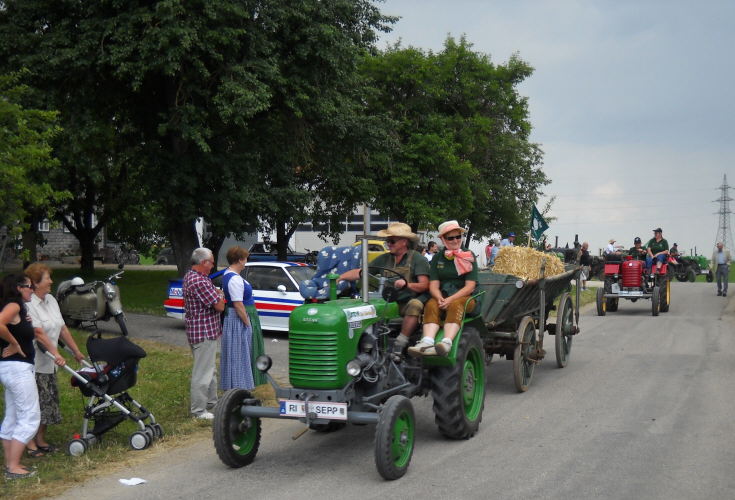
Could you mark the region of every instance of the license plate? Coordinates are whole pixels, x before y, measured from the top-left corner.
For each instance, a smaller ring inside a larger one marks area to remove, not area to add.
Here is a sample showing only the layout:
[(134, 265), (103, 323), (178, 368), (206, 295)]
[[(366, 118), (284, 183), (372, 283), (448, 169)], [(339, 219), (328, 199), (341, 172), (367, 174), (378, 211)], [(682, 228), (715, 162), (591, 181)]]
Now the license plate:
[[(336, 420), (347, 420), (347, 403), (324, 402), (310, 401), (308, 404), (308, 409), (310, 413), (314, 413), (317, 418)], [(280, 411), (280, 415), (284, 417), (306, 417), (306, 402), (297, 400), (279, 400)]]
[(612, 294), (613, 293), (618, 293), (620, 292), (620, 288), (619, 284), (615, 283), (613, 283), (611, 287)]
[(632, 296), (639, 296), (643, 295), (643, 292), (639, 291), (621, 291), (620, 293), (621, 295)]

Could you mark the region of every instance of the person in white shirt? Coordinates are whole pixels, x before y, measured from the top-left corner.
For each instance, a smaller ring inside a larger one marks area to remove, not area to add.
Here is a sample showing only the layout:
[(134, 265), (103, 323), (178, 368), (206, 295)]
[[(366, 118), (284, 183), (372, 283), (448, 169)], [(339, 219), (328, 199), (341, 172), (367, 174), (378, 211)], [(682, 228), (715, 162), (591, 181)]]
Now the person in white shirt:
[(516, 236), (514, 232), (509, 232), (506, 238), (502, 239), (500, 243), (500, 247), (510, 246), (514, 246), (514, 242)]
[(725, 297), (727, 296), (729, 273), (729, 267), (731, 260), (731, 254), (729, 250), (725, 248), (722, 242), (718, 242), (712, 257), (712, 266), (715, 271), (717, 279), (717, 295)]
[(57, 447), (47, 442), (45, 437), (47, 426), (61, 423), (61, 417), (55, 365), (63, 366), (66, 362), (57, 349), (59, 338), (71, 349), (77, 362), (86, 357), (82, 354), (65, 324), (56, 300), (50, 292), (52, 283), (50, 270), (45, 264), (35, 263), (26, 268), (25, 274), (33, 284), (34, 292), (28, 305), (37, 343), (41, 343), (54, 356), (55, 360), (40, 352), (35, 358), (35, 374), (41, 413), (41, 421), (37, 434), (27, 445), (27, 455), (37, 457), (56, 451)]
[(621, 253), (620, 249), (623, 247), (619, 246), (615, 246), (614, 243), (617, 243), (615, 239), (610, 239), (608, 244), (604, 252), (607, 255), (620, 255)]

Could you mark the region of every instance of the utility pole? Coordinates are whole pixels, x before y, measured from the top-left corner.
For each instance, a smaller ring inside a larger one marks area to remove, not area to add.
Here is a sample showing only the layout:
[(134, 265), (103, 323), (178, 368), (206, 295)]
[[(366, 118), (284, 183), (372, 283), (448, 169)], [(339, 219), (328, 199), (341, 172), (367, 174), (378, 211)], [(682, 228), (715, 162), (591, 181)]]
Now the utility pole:
[(712, 201), (720, 204), (719, 211), (714, 213), (718, 216), (718, 228), (715, 243), (722, 242), (725, 248), (732, 249), (734, 241), (732, 237), (730, 221), (730, 215), (732, 212), (729, 207), (729, 202), (733, 200), (729, 195), (729, 191), (732, 187), (727, 184), (726, 174), (724, 175), (722, 184), (718, 189), (720, 190), (720, 194), (719, 198)]

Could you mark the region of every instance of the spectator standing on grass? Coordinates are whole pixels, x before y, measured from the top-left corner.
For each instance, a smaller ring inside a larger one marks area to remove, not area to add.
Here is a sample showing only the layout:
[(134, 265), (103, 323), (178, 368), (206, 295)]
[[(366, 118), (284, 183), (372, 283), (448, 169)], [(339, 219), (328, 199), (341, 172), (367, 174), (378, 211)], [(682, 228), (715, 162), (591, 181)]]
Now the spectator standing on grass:
[(56, 362), (46, 355), (35, 356), (35, 376), (38, 392), (41, 415), (40, 426), (34, 439), (28, 443), (27, 454), (32, 457), (40, 457), (57, 450), (57, 446), (47, 442), (46, 437), (47, 426), (60, 424), (62, 420), (55, 365), (64, 366), (65, 360), (58, 352), (59, 338), (70, 348), (76, 360), (81, 361), (84, 357), (65, 324), (56, 300), (50, 292), (53, 282), (51, 278), (51, 269), (42, 263), (33, 263), (25, 269), (24, 273), (32, 281), (33, 293), (28, 309), (34, 328), (36, 342), (41, 344), (55, 357)]
[(34, 476), (36, 471), (21, 465), (20, 460), (27, 443), (35, 436), (40, 420), (40, 414), (37, 389), (34, 374), (34, 330), (25, 305), (31, 299), (32, 285), (29, 279), (21, 275), (11, 274), (4, 278), (0, 287), (0, 383), (4, 387), (5, 399), (4, 418), (0, 427), (0, 438), (3, 444), (6, 480), (22, 479)]
[(712, 266), (716, 269), (717, 289), (717, 295), (725, 297), (727, 296), (729, 273), (729, 267), (731, 260), (731, 254), (729, 250), (725, 248), (722, 242), (718, 242), (712, 257)]
[(206, 248), (198, 248), (193, 251), (191, 258), (192, 267), (186, 274), (183, 281), (183, 291), (185, 315), (185, 327), (193, 358), (193, 363), (190, 389), (191, 393), (190, 414), (197, 418), (210, 420), (215, 417), (209, 410), (213, 409), (217, 401), (216, 357), (218, 340), (222, 333), (221, 326), (221, 313), (225, 309), (224, 293), (216, 289), (208, 276), (215, 264), (212, 252)]

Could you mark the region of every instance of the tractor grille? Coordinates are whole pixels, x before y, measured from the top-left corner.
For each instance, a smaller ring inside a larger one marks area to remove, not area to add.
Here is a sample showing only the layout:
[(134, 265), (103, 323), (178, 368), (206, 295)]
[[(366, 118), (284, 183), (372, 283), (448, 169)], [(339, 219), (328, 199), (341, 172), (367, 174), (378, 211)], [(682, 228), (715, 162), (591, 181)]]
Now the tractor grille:
[(622, 286), (626, 288), (637, 288), (641, 286), (641, 274), (642, 262), (637, 260), (633, 260), (629, 261), (625, 261), (622, 266)]
[(291, 384), (295, 387), (324, 388), (336, 388), (341, 386), (343, 377), (338, 369), (339, 361), (337, 333), (333, 331), (291, 331), (289, 333), (289, 374)]

